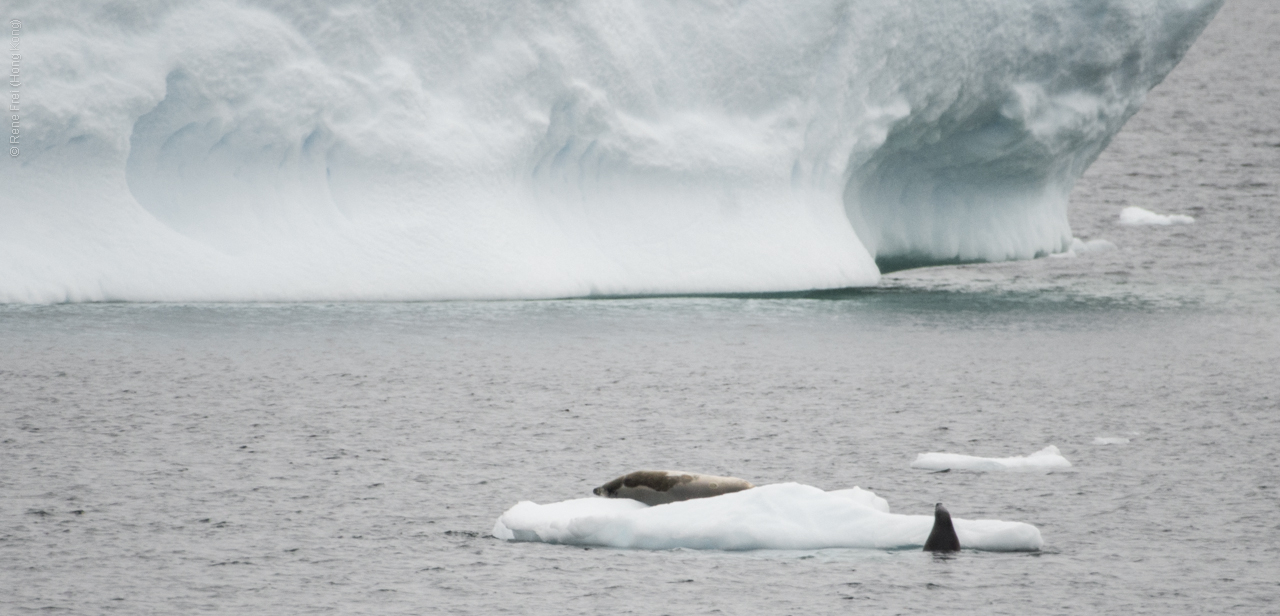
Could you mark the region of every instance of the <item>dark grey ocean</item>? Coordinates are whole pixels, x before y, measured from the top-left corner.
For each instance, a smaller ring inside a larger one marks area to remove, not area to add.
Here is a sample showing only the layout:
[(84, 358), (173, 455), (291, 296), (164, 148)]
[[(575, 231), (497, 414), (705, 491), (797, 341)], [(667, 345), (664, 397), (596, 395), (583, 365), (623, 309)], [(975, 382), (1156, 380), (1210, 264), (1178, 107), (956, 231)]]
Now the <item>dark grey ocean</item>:
[[(738, 614), (863, 613), (1083, 614), (1280, 613), (1280, 33), (1280, 3), (1232, 1), (1075, 188), (1071, 222), (1080, 240), (1105, 239), (1117, 248), (1025, 262), (908, 270), (889, 275), (880, 288), (793, 295), (501, 302), (238, 305), (100, 304), (0, 307), (0, 614)], [(639, 468), (674, 468), (740, 476), (759, 484), (796, 481), (828, 489), (862, 486), (886, 498), (897, 513), (926, 513), (940, 500), (958, 517), (1025, 521), (1039, 527), (1046, 545), (1040, 553), (963, 552), (943, 559), (917, 551), (639, 551), (503, 542), (488, 535), (499, 515), (522, 499), (545, 503), (581, 497), (614, 476)], [(929, 473), (908, 467), (918, 452), (940, 451), (997, 457), (1024, 455), (1055, 444), (1074, 467), (1051, 473)], [(1128, 206), (1196, 218), (1190, 225), (1120, 226), (1119, 211)]]

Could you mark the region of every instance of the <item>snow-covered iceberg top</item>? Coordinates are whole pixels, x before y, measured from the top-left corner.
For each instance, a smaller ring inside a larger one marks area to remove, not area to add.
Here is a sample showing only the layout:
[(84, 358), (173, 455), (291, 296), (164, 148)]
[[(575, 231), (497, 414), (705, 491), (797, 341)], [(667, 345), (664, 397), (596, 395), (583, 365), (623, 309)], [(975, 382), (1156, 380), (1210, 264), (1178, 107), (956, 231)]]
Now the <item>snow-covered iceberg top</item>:
[[(922, 547), (933, 525), (934, 515), (904, 515), (890, 513), (888, 503), (871, 492), (857, 488), (827, 492), (815, 487), (796, 483), (766, 485), (741, 492), (650, 507), (629, 499), (584, 498), (543, 505), (524, 500), (508, 510), (496, 521), (492, 535), (506, 540), (637, 549), (672, 549), (677, 548), (731, 550), (781, 549), (800, 550), (839, 548), (902, 549)], [(1038, 528), (1026, 523), (952, 518), (962, 548), (990, 551), (1036, 551), (1044, 545)]]
[(1056, 446), (1051, 445), (1027, 456), (1018, 456), (1002, 458), (990, 458), (948, 453), (932, 452), (919, 454), (910, 467), (930, 470), (946, 470), (950, 469), (980, 471), (1043, 471), (1071, 467), (1071, 463), (1062, 455)]
[(1119, 216), (1119, 224), (1129, 226), (1142, 226), (1146, 225), (1165, 226), (1176, 224), (1191, 224), (1195, 222), (1192, 216), (1174, 214), (1168, 215), (1159, 214), (1140, 207), (1131, 206), (1123, 209)]

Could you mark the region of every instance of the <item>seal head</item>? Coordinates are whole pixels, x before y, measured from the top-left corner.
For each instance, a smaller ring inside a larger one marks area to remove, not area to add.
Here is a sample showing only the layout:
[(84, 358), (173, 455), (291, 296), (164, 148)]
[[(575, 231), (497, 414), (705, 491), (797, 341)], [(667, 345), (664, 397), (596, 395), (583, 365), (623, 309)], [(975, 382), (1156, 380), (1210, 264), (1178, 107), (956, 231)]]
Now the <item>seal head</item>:
[(949, 511), (940, 502), (935, 505), (935, 521), (930, 534), (923, 548), (924, 551), (937, 552), (952, 552), (961, 550), (960, 542), (955, 532)]
[(706, 498), (753, 488), (752, 484), (739, 478), (704, 475), (674, 471), (637, 471), (617, 478), (593, 490), (594, 494), (608, 498), (627, 498), (639, 501), (650, 506), (700, 498)]

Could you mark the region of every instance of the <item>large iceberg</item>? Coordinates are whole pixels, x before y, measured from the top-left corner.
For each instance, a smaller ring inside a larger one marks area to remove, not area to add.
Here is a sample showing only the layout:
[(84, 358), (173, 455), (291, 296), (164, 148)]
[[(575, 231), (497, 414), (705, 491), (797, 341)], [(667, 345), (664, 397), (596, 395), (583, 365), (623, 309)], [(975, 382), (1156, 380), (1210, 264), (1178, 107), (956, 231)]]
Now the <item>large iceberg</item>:
[[(505, 540), (622, 548), (747, 550), (768, 549), (801, 550), (836, 548), (902, 549), (923, 547), (932, 527), (935, 516), (891, 514), (887, 502), (873, 493), (856, 488), (826, 492), (818, 488), (796, 483), (768, 485), (730, 494), (651, 507), (629, 499), (584, 498), (543, 505), (524, 500), (501, 515), (491, 534)], [(1038, 529), (1026, 523), (991, 520), (952, 520), (962, 548), (990, 551), (1038, 551), (1044, 544)]]
[(273, 0), (106, 3), (74, 1), (11, 4), (13, 147), (0, 172), (0, 301), (410, 299), (780, 291), (876, 284), (881, 270), (927, 264), (1028, 258), (1068, 250), (1072, 239), (1065, 210), (1071, 185), (1178, 60), (1221, 5), (1221, 0), (747, 0), (734, 2), (466, 0), (377, 2)]

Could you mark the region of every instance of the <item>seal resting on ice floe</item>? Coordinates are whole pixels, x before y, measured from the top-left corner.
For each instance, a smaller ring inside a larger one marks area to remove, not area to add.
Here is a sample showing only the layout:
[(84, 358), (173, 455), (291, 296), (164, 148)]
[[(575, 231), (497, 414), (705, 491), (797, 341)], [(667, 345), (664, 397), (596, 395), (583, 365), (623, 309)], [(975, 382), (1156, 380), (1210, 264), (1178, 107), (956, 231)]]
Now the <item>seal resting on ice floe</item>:
[(961, 547), (952, 522), (949, 512), (940, 502), (935, 505), (935, 521), (930, 534), (923, 547), (923, 551), (940, 552), (960, 551)]
[(593, 490), (593, 494), (610, 498), (629, 498), (651, 506), (693, 499), (711, 497), (753, 488), (753, 484), (739, 478), (705, 475), (675, 471), (636, 471), (613, 480)]

